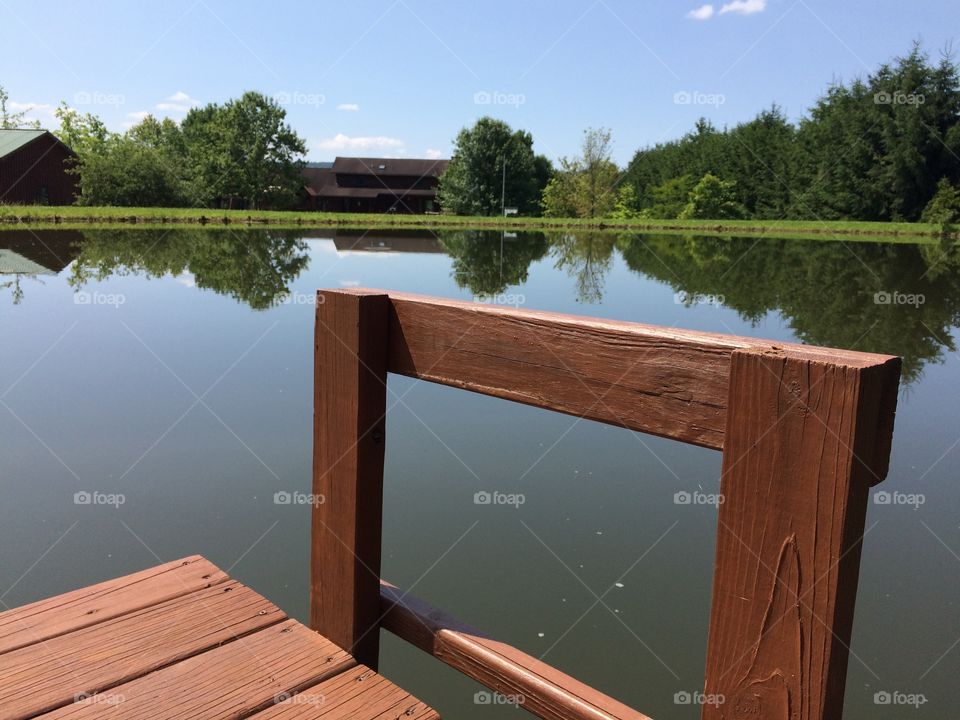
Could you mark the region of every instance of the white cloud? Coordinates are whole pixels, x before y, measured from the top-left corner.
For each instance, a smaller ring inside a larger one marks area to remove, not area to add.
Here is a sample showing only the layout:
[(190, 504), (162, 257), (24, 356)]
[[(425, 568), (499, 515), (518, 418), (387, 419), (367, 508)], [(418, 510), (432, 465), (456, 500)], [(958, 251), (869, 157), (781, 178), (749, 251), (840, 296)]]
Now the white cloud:
[(748, 15), (763, 12), (766, 8), (767, 0), (734, 0), (723, 5), (720, 10), (720, 14), (733, 13)]
[(711, 4), (706, 4), (696, 9), (692, 10), (687, 13), (688, 18), (701, 21), (710, 19), (714, 14), (714, 6)]
[(166, 112), (187, 113), (191, 108), (202, 104), (197, 100), (192, 98), (186, 93), (182, 91), (178, 91), (170, 96), (163, 102), (157, 104), (155, 109)]
[(350, 111), (355, 112), (360, 110), (359, 105), (354, 103), (341, 103), (343, 104), (338, 104), (336, 109), (342, 111)]
[(404, 143), (401, 139), (384, 136), (351, 137), (338, 132), (333, 138), (326, 138), (317, 143), (316, 148), (320, 150), (337, 152), (346, 151), (393, 151), (402, 154)]
[(24, 103), (14, 101), (10, 101), (8, 104), (10, 110), (15, 113), (25, 112), (27, 120), (39, 120), (41, 124), (46, 123), (55, 119), (55, 107), (49, 104), (28, 102)]
[(427, 159), (439, 159), (443, 157), (443, 152), (440, 150), (431, 148), (427, 148), (425, 155)]

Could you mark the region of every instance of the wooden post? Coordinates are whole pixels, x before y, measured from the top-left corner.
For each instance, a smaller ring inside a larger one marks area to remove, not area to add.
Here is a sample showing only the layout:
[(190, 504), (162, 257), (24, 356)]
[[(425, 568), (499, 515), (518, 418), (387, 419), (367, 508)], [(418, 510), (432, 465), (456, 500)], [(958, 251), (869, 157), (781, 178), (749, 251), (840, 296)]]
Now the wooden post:
[(380, 581), (383, 491), (384, 440), (389, 299), (385, 294), (360, 291), (319, 291), (317, 304), (315, 338), (314, 441), (313, 490), (319, 502), (314, 507), (312, 522), (311, 593), (311, 627), (350, 652), (358, 661), (376, 669), (379, 649)]
[(736, 350), (732, 357), (723, 463), (712, 609), (708, 646), (704, 720), (830, 720), (841, 716), (862, 536), (870, 486), (885, 477), (890, 447), (900, 367), (899, 359), (865, 356), (863, 363), (812, 359), (774, 351)]

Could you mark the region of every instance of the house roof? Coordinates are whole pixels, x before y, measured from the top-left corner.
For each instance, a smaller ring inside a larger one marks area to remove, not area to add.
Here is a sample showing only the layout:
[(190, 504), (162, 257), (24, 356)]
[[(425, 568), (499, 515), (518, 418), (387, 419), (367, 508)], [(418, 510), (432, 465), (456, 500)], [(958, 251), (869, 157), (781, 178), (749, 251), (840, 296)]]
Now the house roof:
[(44, 275), (56, 275), (55, 271), (37, 263), (12, 250), (4, 248), (0, 248), (0, 275), (15, 274)]
[(333, 164), (333, 172), (338, 173), (390, 176), (439, 177), (449, 164), (449, 160), (431, 159), (401, 159), (337, 157)]
[(44, 135), (48, 132), (44, 130), (28, 129), (0, 129), (0, 158), (3, 158), (21, 147)]
[(312, 195), (327, 197), (360, 198), (376, 198), (382, 196), (390, 198), (421, 197), (432, 198), (436, 196), (436, 190), (418, 189), (359, 188), (328, 186), (321, 188), (308, 188), (308, 192)]

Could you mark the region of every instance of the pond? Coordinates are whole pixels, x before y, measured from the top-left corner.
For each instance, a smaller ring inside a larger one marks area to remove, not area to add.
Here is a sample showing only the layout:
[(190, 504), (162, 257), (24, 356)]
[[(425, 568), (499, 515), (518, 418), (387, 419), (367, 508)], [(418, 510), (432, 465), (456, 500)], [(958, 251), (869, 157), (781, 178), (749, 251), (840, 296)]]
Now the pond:
[[(709, 331), (903, 355), (905, 362), (890, 474), (869, 507), (847, 689), (846, 718), (904, 717), (903, 707), (882, 705), (885, 692), (923, 695), (916, 717), (944, 718), (955, 713), (956, 679), (960, 672), (960, 425), (960, 360), (955, 346), (960, 317), (960, 247), (942, 244), (635, 235), (450, 232), (131, 229), (0, 233), (0, 610), (183, 556), (200, 553), (301, 620), (308, 619), (309, 506), (274, 502), (276, 493), (310, 492), (313, 299), (317, 287), (375, 287)], [(388, 402), (383, 576), (417, 595), (656, 718), (697, 718), (700, 709), (685, 701), (702, 687), (716, 525), (716, 507), (682, 500), (718, 493), (719, 453), (401, 377), (391, 377)], [(515, 717), (515, 708), (478, 703), (478, 685), (384, 633), (382, 672), (451, 718)], [(475, 504), (476, 492), (515, 494), (512, 505)], [(85, 492), (114, 502), (84, 503)]]

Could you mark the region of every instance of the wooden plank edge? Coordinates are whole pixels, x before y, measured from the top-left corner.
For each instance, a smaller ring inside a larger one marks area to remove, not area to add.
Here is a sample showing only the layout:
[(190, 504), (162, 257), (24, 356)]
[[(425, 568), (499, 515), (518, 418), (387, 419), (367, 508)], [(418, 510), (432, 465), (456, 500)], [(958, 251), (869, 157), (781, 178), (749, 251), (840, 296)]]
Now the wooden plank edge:
[[(230, 576), (201, 555), (193, 555), (89, 586), (80, 588), (10, 609), (0, 613), (0, 655), (42, 642), (141, 610), (228, 581)], [(198, 563), (209, 564), (209, 573), (202, 578), (206, 583), (184, 584), (179, 590), (158, 596), (148, 601), (134, 602), (120, 610), (112, 612), (90, 607), (84, 610), (83, 620), (56, 632), (32, 635), (32, 640), (3, 645), (3, 624), (21, 624), (46, 612), (63, 612), (72, 603), (81, 608), (108, 602), (111, 594), (129, 589), (138, 584), (154, 582), (176, 572), (185, 566)]]
[(549, 720), (651, 720), (647, 716), (602, 693), (511, 646), (492, 639), (422, 600), (411, 596), (387, 582), (381, 580), (382, 627), (496, 692), (516, 698), (518, 706), (539, 717)]
[[(230, 631), (229, 636), (221, 639), (210, 639), (206, 645), (179, 653), (162, 662), (158, 662), (145, 671), (112, 680), (90, 684), (75, 692), (73, 700), (68, 698), (51, 703), (37, 712), (36, 716), (42, 716), (85, 701), (96, 695), (102, 695), (122, 686), (147, 678), (186, 661), (249, 638), (257, 634), (287, 623), (299, 625), (296, 621), (291, 621), (285, 612), (271, 601), (238, 581), (228, 578), (224, 591), (240, 588), (248, 590), (253, 598), (262, 600), (267, 605), (256, 614), (262, 619), (258, 625), (239, 632)], [(203, 593), (210, 587), (204, 587), (163, 602), (149, 605), (137, 612), (179, 601), (188, 601), (190, 595)], [(36, 715), (31, 714), (27, 716), (14, 716), (9, 720), (25, 720)], [(0, 717), (7, 718), (0, 708)], [(125, 618), (126, 614), (113, 619)]]

